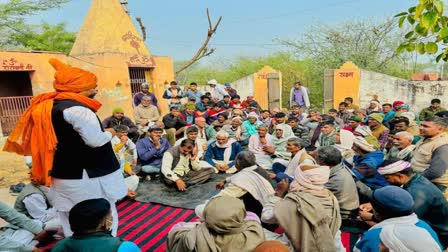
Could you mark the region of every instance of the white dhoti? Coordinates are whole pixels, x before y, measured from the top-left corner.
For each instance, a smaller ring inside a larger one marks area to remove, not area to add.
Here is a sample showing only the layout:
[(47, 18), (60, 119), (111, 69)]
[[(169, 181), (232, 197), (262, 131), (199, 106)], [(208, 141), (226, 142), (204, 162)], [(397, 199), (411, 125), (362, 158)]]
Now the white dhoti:
[(137, 175), (133, 175), (125, 178), (125, 182), (127, 186), (127, 188), (131, 191), (136, 191), (138, 187), (139, 181), (139, 177)]
[[(215, 173), (219, 173), (219, 170), (217, 169), (207, 162), (202, 160), (201, 162), (200, 160), (200, 164), (202, 168), (213, 168), (215, 171)], [(218, 160), (212, 159), (216, 164), (225, 165), (229, 164), (232, 161), (226, 162), (222, 160)], [(235, 167), (236, 166), (231, 166), (233, 167), (229, 167), (229, 169), (225, 172), (231, 174), (236, 172), (237, 171)]]
[[(39, 242), (37, 240), (33, 240), (35, 236), (35, 235), (27, 230), (23, 229), (17, 229), (9, 228), (4, 231), (5, 232), (0, 232), (0, 236), (1, 236), (15, 242), (31, 246), (31, 247), (35, 247)], [(5, 248), (0, 248), (0, 252), (5, 252), (10, 251), (12, 250), (2, 250)]]
[(257, 165), (264, 169), (272, 169), (273, 160), (272, 159), (269, 155), (257, 154), (255, 154), (256, 160)]
[(113, 220), (112, 229), (112, 235), (116, 237), (118, 226), (118, 216), (115, 204), (116, 201), (126, 196), (128, 191), (124, 178), (120, 169), (110, 174), (101, 177), (89, 178), (87, 173), (84, 169), (82, 179), (59, 179), (53, 178), (50, 192), (54, 201), (54, 208), (58, 211), (61, 224), (63, 228), (65, 237), (71, 236), (73, 234), (71, 230), (68, 218), (70, 209), (79, 202), (90, 199), (103, 198), (110, 202)]

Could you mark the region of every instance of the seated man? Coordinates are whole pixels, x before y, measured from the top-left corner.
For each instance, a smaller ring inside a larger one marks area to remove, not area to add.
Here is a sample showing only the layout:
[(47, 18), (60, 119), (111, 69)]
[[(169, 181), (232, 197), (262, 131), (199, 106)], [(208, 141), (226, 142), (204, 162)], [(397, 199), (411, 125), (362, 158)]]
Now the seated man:
[[(135, 173), (132, 168), (136, 166), (138, 158), (136, 146), (132, 140), (127, 137), (129, 128), (124, 125), (120, 125), (115, 127), (116, 135), (112, 138), (111, 142), (113, 149), (120, 164), (121, 169), (125, 178), (125, 182), (128, 188), (128, 196), (133, 199), (136, 195), (136, 191), (138, 186), (139, 181), (139, 177)], [(142, 102), (143, 104), (144, 100), (143, 98)]]
[(393, 122), (395, 132), (407, 132), (413, 135), (413, 139), (412, 144), (416, 144), (420, 138), (419, 133), (418, 127), (417, 125), (417, 130), (412, 129), (410, 126), (410, 120), (406, 117), (400, 116), (399, 118), (395, 118)]
[(165, 126), (165, 130), (170, 130), (175, 132), (176, 137), (178, 137), (183, 134), (184, 130), (186, 129), (187, 121), (183, 120), (180, 114), (179, 108), (175, 107), (170, 107), (170, 113), (164, 116), (162, 120)]
[(202, 142), (206, 142), (207, 144), (208, 145), (216, 141), (216, 132), (213, 128), (212, 126), (206, 124), (206, 120), (202, 117), (197, 117), (195, 120), (195, 125), (198, 129), (198, 140), (199, 138)]
[(211, 125), (216, 132), (220, 131), (224, 125), (230, 125), (231, 123), (231, 122), (228, 118), (227, 114), (221, 113), (223, 114), (219, 114), (216, 121), (214, 121)]
[(287, 140), (286, 149), (291, 155), (292, 159), (289, 161), (277, 159), (274, 162), (272, 167), (273, 173), (270, 173), (270, 177), (274, 179), (278, 182), (284, 179), (289, 179), (290, 183), (293, 179), (294, 173), (296, 169), (299, 165), (304, 165), (306, 164), (311, 165), (316, 163), (313, 157), (308, 154), (302, 144), (300, 139), (296, 137), (292, 137)]
[(300, 122), (304, 119), (306, 118), (307, 114), (305, 113), (303, 113), (303, 111), (300, 107), (299, 105), (293, 105), (292, 107), (291, 105), (291, 110), (290, 114), (288, 114), (287, 118), (290, 119), (294, 118), (297, 119), (298, 122)]
[(213, 122), (217, 120), (218, 115), (223, 114), (228, 112), (224, 109), (220, 107), (218, 103), (214, 103), (211, 109), (207, 110), (202, 116), (205, 118), (208, 125), (212, 124)]
[(162, 174), (162, 181), (169, 187), (175, 186), (180, 191), (185, 191), (188, 185), (190, 186), (203, 183), (210, 179), (210, 175), (214, 172), (213, 168), (201, 168), (201, 165), (198, 159), (192, 160), (192, 154), (195, 147), (194, 141), (185, 138), (178, 146), (174, 146), (164, 153), (163, 157), (161, 170)]
[(217, 103), (221, 108), (227, 110), (231, 108), (230, 105), (230, 95), (224, 95), (222, 100)]
[[(375, 150), (372, 145), (368, 143), (364, 138), (358, 136), (354, 138), (353, 149), (356, 154), (353, 158), (353, 164), (346, 163), (355, 175), (356, 179), (360, 181), (372, 189), (377, 189), (385, 186), (389, 184), (382, 175), (377, 172), (377, 169), (384, 159), (384, 154), (379, 150)], [(371, 195), (363, 195), (369, 198)]]
[(272, 125), (271, 124), (272, 118), (271, 119), (271, 114), (269, 110), (261, 110), (260, 112), (259, 119), (262, 123), (268, 126)]
[(433, 116), (437, 113), (439, 112), (446, 111), (446, 109), (442, 107), (440, 107), (441, 101), (441, 100), (436, 98), (431, 100), (431, 104), (429, 107), (425, 108), (419, 113), (419, 117), (420, 121), (423, 121)]
[(440, 251), (440, 247), (438, 243), (434, 240), (430, 233), (424, 229), (413, 225), (388, 225), (381, 229), (380, 237), (381, 241), (380, 246), (380, 251)]
[(193, 149), (192, 156), (195, 160), (202, 160), (205, 152), (207, 149), (207, 143), (201, 139), (198, 138), (198, 128), (195, 126), (191, 126), (186, 129), (185, 134), (186, 136), (176, 141), (176, 142), (174, 146), (176, 146), (180, 145), (183, 140), (188, 139), (194, 142), (195, 144), (195, 148)]
[(316, 160), (319, 165), (330, 167), (330, 175), (329, 180), (324, 186), (333, 193), (338, 200), (342, 221), (342, 226), (350, 226), (353, 221), (357, 219), (358, 215), (359, 202), (359, 198), (353, 173), (342, 163), (342, 156), (340, 152), (336, 147), (330, 146), (326, 147), (321, 147), (317, 149), (316, 155)]
[[(166, 139), (161, 137), (163, 130), (159, 127), (157, 125), (153, 125), (148, 129), (149, 135), (148, 137), (140, 138), (137, 142), (136, 146), (138, 155), (138, 161), (141, 166), (143, 172), (147, 174), (155, 176), (160, 173), (160, 171), (162, 164), (162, 159), (164, 152), (170, 148), (170, 145)], [(147, 176), (147, 180), (152, 178)]]
[(125, 116), (124, 114), (124, 110), (121, 108), (115, 108), (112, 113), (112, 116), (105, 118), (102, 123), (103, 128), (107, 129), (110, 128), (114, 129), (113, 128), (118, 125), (125, 125), (129, 127), (129, 137), (132, 139), (138, 137), (138, 131), (137, 127), (132, 121), (130, 118)]
[(349, 122), (347, 126), (343, 127), (344, 130), (347, 130), (353, 133), (354, 133), (357, 128), (361, 125), (363, 125), (362, 120), (359, 116), (354, 115), (349, 118)]
[(147, 132), (147, 128), (152, 125), (155, 121), (159, 120), (160, 116), (158, 109), (156, 106), (152, 105), (152, 102), (151, 97), (147, 96), (143, 96), (141, 102), (138, 106), (134, 108), (134, 116), (138, 130), (139, 130), (140, 135), (146, 132)]
[(409, 192), (414, 200), (414, 212), (420, 219), (428, 223), (437, 234), (444, 249), (448, 248), (448, 204), (442, 192), (432, 183), (420, 174), (413, 173), (410, 162), (391, 160), (390, 161), (386, 161), (378, 168), (378, 172), (384, 176), (388, 182), (393, 185), (398, 186)]
[(243, 109), (242, 104), (241, 100), (240, 102), (240, 97), (239, 95), (235, 95), (231, 97), (230, 106), (234, 109)]
[[(383, 228), (390, 226), (402, 226), (406, 227), (407, 225), (419, 227), (427, 231), (438, 244), (441, 250), (440, 242), (437, 235), (427, 223), (419, 219), (413, 210), (414, 202), (411, 195), (408, 192), (401, 188), (396, 186), (385, 186), (385, 187), (375, 190), (372, 196), (372, 202), (373, 209), (367, 209), (361, 210), (360, 214), (362, 219), (372, 221), (377, 223), (366, 232), (363, 235), (356, 244), (354, 251), (377, 251), (380, 246), (380, 234)], [(374, 210), (373, 214), (368, 212), (368, 211)]]
[(328, 166), (310, 165), (301, 165), (295, 170), (294, 181), (289, 186), (289, 181), (285, 179), (278, 183), (275, 191), (275, 195), (270, 196), (262, 211), (262, 221), (271, 224), (278, 224), (284, 231), (283, 236), (265, 230), (268, 240), (273, 240), (286, 241), (290, 247), (290, 251), (338, 251), (336, 247), (336, 241), (339, 241), (339, 236), (337, 237), (341, 223), (341, 219), (338, 202), (335, 196), (323, 186), (329, 181), (330, 170)]
[(224, 125), (221, 130), (226, 132), (228, 133), (230, 138), (233, 139), (238, 142), (243, 146), (248, 145), (250, 136), (247, 131), (245, 127), (242, 126), (242, 121), (243, 121), (241, 117), (236, 117), (232, 118), (231, 123), (230, 125)]
[(411, 161), (413, 156), (413, 152), (415, 148), (415, 145), (412, 145), (412, 140), (413, 142), (414, 137), (411, 133), (404, 131), (400, 132), (396, 132), (392, 137), (393, 138), (392, 143), (393, 145), (391, 149), (386, 153), (385, 158), (387, 160), (398, 159), (409, 162)]
[(215, 172), (234, 173), (236, 170), (234, 166), (235, 157), (238, 153), (242, 151), (241, 145), (237, 142), (229, 138), (229, 134), (224, 131), (217, 132), (216, 141), (209, 145), (201, 165), (203, 167), (211, 167), (215, 168)]
[(335, 127), (334, 122), (330, 121), (324, 121), (320, 123), (321, 128), (321, 132), (318, 138), (316, 145), (316, 147), (323, 147), (328, 146), (335, 145), (335, 140), (334, 136), (338, 133)]
[(272, 139), (272, 145), (267, 145), (263, 146), (263, 151), (264, 151), (270, 155), (273, 160), (273, 162), (279, 162), (286, 163), (291, 158), (291, 154), (286, 149), (287, 142), (289, 138), (294, 136), (293, 135), (292, 131), (289, 126), (290, 125), (282, 124), (278, 124), (275, 130), (275, 134)]
[(262, 122), (258, 121), (258, 115), (254, 112), (250, 112), (247, 116), (247, 120), (245, 120), (242, 124), (242, 128), (243, 126), (246, 130), (248, 135), (251, 136), (257, 133), (257, 128), (261, 123)]
[(62, 227), (57, 214), (56, 209), (52, 207), (52, 203), (49, 196), (50, 194), (50, 188), (43, 185), (38, 185), (31, 183), (24, 187), (20, 193), (17, 197), (14, 205), (14, 209), (18, 212), (25, 215), (30, 218), (38, 221), (44, 225), (46, 231), (52, 231), (56, 233), (54, 237), (60, 240), (63, 236), (63, 232)]
[(200, 102), (196, 102), (196, 107), (198, 111), (199, 116), (200, 115), (204, 114), (207, 110), (206, 106), (210, 101), (210, 97), (206, 96), (207, 95), (203, 95), (200, 97), (201, 101)]
[(254, 96), (247, 96), (247, 99), (242, 102), (241, 105), (243, 109), (247, 109), (249, 107), (255, 107), (257, 109), (261, 108), (260, 107), (258, 103), (254, 100)]
[(382, 151), (385, 147), (388, 141), (388, 137), (390, 130), (383, 125), (384, 115), (380, 113), (373, 113), (369, 115), (368, 121), (368, 125), (372, 131), (372, 135), (377, 139), (380, 146), (380, 148)]
[(109, 231), (112, 224), (112, 216), (110, 203), (104, 199), (101, 198), (97, 199), (91, 199), (83, 201), (77, 204), (70, 210), (69, 217), (69, 221), (73, 236), (66, 238), (58, 243), (50, 250), (55, 252), (76, 251), (119, 251), (140, 252), (141, 250), (133, 243), (128, 241), (124, 241), (120, 238), (112, 236)]
[[(330, 116), (333, 118), (334, 118), (336, 127), (339, 129), (341, 129), (345, 127), (345, 125), (344, 121), (340, 118), (338, 116), (338, 111), (335, 109), (329, 109), (328, 114)], [(354, 116), (350, 117), (351, 118)]]
[(213, 198), (206, 204), (201, 222), (191, 222), (187, 223), (183, 222), (177, 224), (172, 227), (168, 234), (167, 243), (167, 251), (228, 251), (251, 252), (260, 244), (265, 240), (263, 229), (258, 218), (252, 214), (247, 212), (242, 201), (236, 198), (227, 196)]
[[(264, 203), (266, 203), (267, 197), (274, 194), (274, 190), (270, 182), (270, 179), (267, 172), (256, 164), (255, 155), (248, 151), (243, 151), (237, 155), (235, 162), (235, 166), (238, 171), (236, 174), (217, 183), (217, 189), (222, 189), (217, 196), (229, 196), (238, 198), (242, 200), (245, 206), (246, 210), (255, 213), (260, 218)], [(223, 187), (227, 182), (227, 187)]]
[(0, 218), (14, 226), (5, 226), (0, 231), (0, 248), (4, 251), (19, 251), (30, 252), (41, 251), (36, 246), (40, 242), (46, 242), (51, 236), (43, 229), (43, 225), (41, 222), (33, 220), (22, 214), (0, 201)]
[(287, 123), (291, 128), (295, 136), (301, 139), (303, 144), (304, 149), (305, 148), (309, 146), (311, 141), (310, 140), (309, 132), (308, 128), (301, 125), (300, 125), (298, 120), (294, 117), (287, 119)]
[(258, 125), (258, 133), (250, 137), (249, 142), (248, 148), (250, 152), (251, 152), (255, 155), (256, 161), (259, 166), (264, 169), (272, 169), (272, 159), (270, 154), (263, 150), (265, 146), (273, 146), (272, 140), (273, 136), (268, 133), (268, 126), (264, 125), (260, 125), (259, 127)]
[(448, 118), (443, 118), (436, 116), (430, 118), (426, 118), (422, 123), (420, 127), (421, 138), (417, 144), (413, 153), (412, 164), (411, 166), (415, 172), (420, 173), (425, 177), (436, 185), (441, 191), (446, 193), (444, 197), (448, 198), (448, 141), (448, 134), (445, 132), (448, 128)]
[(196, 108), (194, 104), (187, 104), (186, 103), (184, 111), (179, 115), (181, 116), (183, 120), (187, 122), (187, 126), (190, 126), (194, 124), (195, 122), (195, 118), (199, 116), (196, 111)]
[[(277, 125), (281, 124), (285, 124), (286, 120), (286, 114), (282, 112), (279, 112), (275, 114), (271, 124), (269, 127), (269, 132), (270, 134), (274, 134), (275, 130)], [(289, 125), (288, 126), (289, 128)]]

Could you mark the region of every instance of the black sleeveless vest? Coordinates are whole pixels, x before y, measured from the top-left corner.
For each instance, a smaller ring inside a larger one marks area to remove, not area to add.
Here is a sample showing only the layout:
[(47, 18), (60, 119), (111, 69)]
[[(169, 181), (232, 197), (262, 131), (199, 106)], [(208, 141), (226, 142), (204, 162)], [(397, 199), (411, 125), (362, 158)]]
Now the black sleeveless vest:
[[(81, 179), (84, 168), (90, 178), (99, 177), (115, 172), (120, 166), (109, 141), (102, 146), (93, 148), (85, 144), (78, 132), (74, 130), (72, 125), (66, 122), (63, 115), (64, 110), (74, 106), (81, 106), (89, 109), (85, 104), (72, 100), (55, 100), (53, 105), (52, 114), (52, 122), (58, 142), (54, 158), (52, 171), (50, 173), (52, 177), (62, 179)], [(104, 130), (101, 125), (102, 130)]]

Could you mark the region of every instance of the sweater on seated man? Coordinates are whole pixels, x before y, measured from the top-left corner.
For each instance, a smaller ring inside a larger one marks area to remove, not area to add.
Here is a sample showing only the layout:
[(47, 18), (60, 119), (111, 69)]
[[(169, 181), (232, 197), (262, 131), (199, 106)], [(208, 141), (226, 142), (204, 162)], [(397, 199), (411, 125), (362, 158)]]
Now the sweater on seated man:
[(28, 184), (20, 193), (16, 199), (14, 206), (14, 209), (32, 219), (36, 220), (45, 225), (46, 230), (57, 231), (59, 237), (63, 235), (62, 227), (59, 220), (58, 215), (55, 208), (53, 208), (49, 196), (50, 188), (40, 185)]
[(198, 159), (192, 160), (192, 154), (195, 147), (195, 142), (189, 139), (184, 139), (179, 145), (171, 148), (163, 154), (163, 158), (161, 171), (162, 173), (162, 181), (168, 186), (175, 186), (180, 191), (185, 191), (186, 187), (196, 184), (200, 184), (206, 182), (214, 171), (212, 168), (202, 168)]

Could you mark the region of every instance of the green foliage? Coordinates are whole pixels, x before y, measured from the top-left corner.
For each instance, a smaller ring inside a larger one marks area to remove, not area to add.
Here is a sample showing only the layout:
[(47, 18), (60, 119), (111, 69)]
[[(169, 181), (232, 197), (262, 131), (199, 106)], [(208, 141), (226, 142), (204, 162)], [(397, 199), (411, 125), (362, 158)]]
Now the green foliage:
[(5, 3), (0, 3), (0, 49), (30, 49), (35, 50), (58, 51), (68, 53), (74, 41), (74, 34), (65, 30), (65, 24), (50, 25), (45, 23), (41, 25), (31, 25), (25, 23), (25, 17), (36, 14), (39, 12), (58, 7), (71, 0), (10, 0)]
[[(443, 0), (419, 0), (416, 6), (410, 7), (407, 12), (401, 12), (394, 16), (398, 19), (398, 26), (404, 29), (408, 29), (415, 32), (411, 34), (409, 33), (405, 35), (404, 40), (397, 48), (397, 52), (400, 53), (407, 49), (412, 51), (414, 50), (421, 54), (438, 54), (435, 61), (443, 60), (448, 62), (448, 17), (443, 15), (444, 9)], [(404, 20), (407, 20), (408, 25), (406, 27)]]
[(67, 54), (69, 53), (75, 41), (76, 37), (76, 33), (66, 31), (64, 23), (60, 23), (56, 25), (51, 25), (44, 23), (39, 27), (35, 27), (35, 29), (31, 29), (31, 27), (28, 27), (19, 33), (12, 33), (9, 39), (9, 44), (17, 46), (17, 47), (32, 50), (50, 51), (63, 52)]

